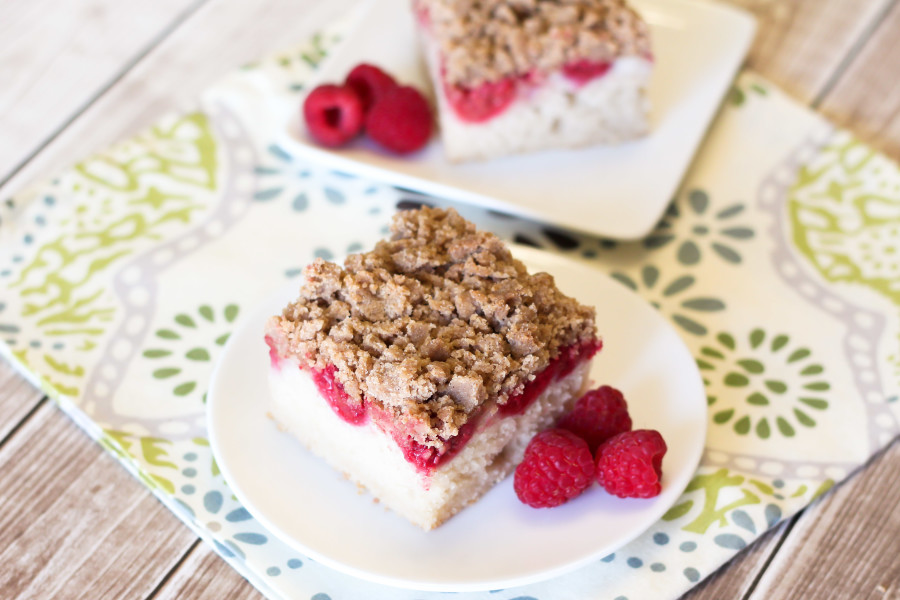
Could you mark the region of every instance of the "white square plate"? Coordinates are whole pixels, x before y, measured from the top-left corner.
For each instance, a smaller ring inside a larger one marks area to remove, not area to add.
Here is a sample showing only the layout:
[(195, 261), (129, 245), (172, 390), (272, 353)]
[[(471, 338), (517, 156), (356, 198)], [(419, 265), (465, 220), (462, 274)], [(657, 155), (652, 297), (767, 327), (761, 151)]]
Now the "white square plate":
[[(652, 131), (647, 138), (617, 146), (543, 152), (468, 164), (452, 164), (445, 159), (438, 135), (421, 152), (401, 157), (382, 151), (364, 137), (339, 150), (317, 146), (308, 136), (299, 114), (287, 127), (281, 142), (286, 151), (311, 158), (333, 168), (443, 198), (474, 204), (609, 238), (636, 239), (649, 233), (672, 198), (753, 39), (756, 25), (752, 17), (737, 9), (701, 0), (633, 0), (632, 4), (650, 24), (655, 65), (649, 92), (652, 108)], [(422, 59), (409, 0), (371, 0), (357, 28), (324, 64), (317, 82), (341, 82), (356, 63), (376, 63), (404, 83), (429, 91), (431, 87)]]

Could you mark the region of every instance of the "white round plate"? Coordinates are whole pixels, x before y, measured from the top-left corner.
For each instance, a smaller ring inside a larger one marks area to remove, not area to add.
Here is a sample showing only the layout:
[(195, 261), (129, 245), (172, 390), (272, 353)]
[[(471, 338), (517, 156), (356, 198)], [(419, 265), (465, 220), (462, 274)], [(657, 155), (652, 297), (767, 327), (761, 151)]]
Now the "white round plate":
[(610, 384), (624, 391), (635, 428), (659, 429), (669, 447), (663, 463), (663, 492), (654, 499), (617, 499), (596, 485), (568, 504), (552, 509), (533, 509), (517, 501), (510, 476), (473, 505), (431, 532), (424, 532), (378, 504), (279, 428), (269, 417), (268, 350), (263, 340), (263, 322), (296, 296), (298, 285), (295, 281), (248, 315), (231, 337), (214, 372), (208, 397), (208, 425), (212, 448), (222, 472), (238, 499), (268, 529), (299, 552), (321, 563), (354, 576), (384, 584), (427, 591), (470, 591), (504, 588), (550, 578), (604, 557), (651, 527), (678, 498), (697, 467), (704, 445), (707, 420), (704, 386), (691, 354), (668, 322), (639, 296), (591, 267), (530, 248), (514, 248), (514, 252), (533, 271), (551, 272), (562, 291), (597, 309), (597, 322), (605, 347), (595, 359), (592, 376), (596, 384)]

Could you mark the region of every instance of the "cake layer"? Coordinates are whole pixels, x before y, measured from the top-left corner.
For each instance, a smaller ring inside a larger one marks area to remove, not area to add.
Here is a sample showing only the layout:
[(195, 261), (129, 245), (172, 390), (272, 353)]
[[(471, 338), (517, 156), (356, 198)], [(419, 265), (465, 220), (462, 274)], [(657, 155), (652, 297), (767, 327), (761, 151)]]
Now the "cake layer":
[[(482, 121), (472, 122), (461, 117), (451, 104), (445, 92), (437, 94), (442, 139), (448, 160), (455, 162), (482, 160), (546, 149), (574, 148), (597, 144), (616, 144), (643, 136), (649, 129), (648, 115), (649, 105), (645, 91), (653, 65), (645, 58), (627, 57), (616, 60), (606, 72), (583, 83), (558, 71), (549, 75), (541, 83), (519, 82), (514, 99), (495, 115)], [(440, 89), (439, 70), (432, 68), (435, 89)]]
[(590, 360), (581, 361), (571, 372), (553, 381), (519, 414), (501, 416), (493, 407), (476, 422), (474, 431), (465, 445), (449, 460), (427, 473), (408, 460), (392, 435), (381, 428), (378, 419), (369, 419), (357, 424), (348, 423), (321, 395), (309, 371), (301, 368), (296, 360), (287, 358), (274, 363), (270, 371), (270, 383), (273, 400), (272, 414), (276, 421), (309, 449), (352, 481), (364, 487), (381, 503), (425, 530), (433, 529), (487, 492), (490, 488), (509, 474), (521, 459), (528, 442), (535, 433), (549, 426), (576, 401), (589, 384)]

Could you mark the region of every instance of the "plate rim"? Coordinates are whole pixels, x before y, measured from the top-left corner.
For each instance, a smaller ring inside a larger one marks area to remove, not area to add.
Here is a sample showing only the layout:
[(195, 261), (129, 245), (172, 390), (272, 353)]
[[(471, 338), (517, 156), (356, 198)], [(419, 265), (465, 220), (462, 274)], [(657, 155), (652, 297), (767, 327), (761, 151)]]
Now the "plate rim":
[[(292, 549), (329, 568), (361, 580), (391, 587), (426, 592), (473, 592), (527, 585), (549, 580), (572, 572), (593, 562), (631, 542), (651, 528), (680, 498), (699, 466), (705, 449), (708, 432), (708, 422), (705, 409), (699, 424), (697, 442), (686, 457), (683, 469), (670, 485), (678, 489), (673, 494), (671, 503), (663, 503), (647, 518), (647, 526), (636, 529), (613, 543), (590, 552), (575, 560), (527, 575), (502, 579), (481, 579), (464, 582), (418, 580), (385, 575), (351, 565), (316, 550), (292, 536), (256, 506), (235, 478), (227, 460), (223, 460), (221, 433), (213, 424), (216, 419), (216, 408), (221, 402), (216, 383), (228, 355), (233, 351), (241, 336), (231, 335), (217, 360), (211, 375), (205, 416), (210, 447), (228, 488), (255, 519), (269, 532)], [(531, 271), (536, 266), (543, 269), (545, 261), (564, 262), (570, 267), (591, 270), (591, 267), (561, 255), (516, 244), (509, 244), (515, 256), (522, 260)], [(299, 281), (299, 277), (286, 281), (282, 287), (272, 291), (240, 319), (233, 330), (237, 332), (249, 326), (265, 304)], [(693, 356), (682, 337), (661, 314), (655, 312), (660, 322), (674, 337), (675, 342), (688, 357)], [(621, 291), (642, 304), (649, 306), (646, 300), (634, 291), (623, 286)], [(699, 369), (694, 365), (691, 375), (700, 390), (705, 389)], [(597, 268), (595, 274), (611, 283), (616, 280)], [(705, 407), (705, 398), (701, 405)]]

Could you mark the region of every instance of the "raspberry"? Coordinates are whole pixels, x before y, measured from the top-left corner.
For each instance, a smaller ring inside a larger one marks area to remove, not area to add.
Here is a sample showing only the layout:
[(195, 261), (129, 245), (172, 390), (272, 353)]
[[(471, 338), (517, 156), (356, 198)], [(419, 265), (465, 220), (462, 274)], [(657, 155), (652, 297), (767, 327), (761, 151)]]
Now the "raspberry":
[(374, 103), (397, 84), (393, 77), (371, 64), (362, 63), (353, 68), (347, 76), (345, 82), (345, 86), (352, 88), (357, 94), (362, 102), (364, 113), (367, 113)]
[(517, 496), (523, 503), (536, 508), (552, 507), (560, 505), (577, 496), (590, 486), (593, 480), (594, 466), (592, 455), (584, 440), (568, 431), (559, 429), (550, 429), (536, 435), (530, 442), (526, 449), (523, 460), (516, 468), (514, 476), (514, 488)]
[(656, 430), (636, 430), (618, 434), (603, 443), (597, 451), (596, 471), (598, 483), (609, 493), (619, 497), (650, 498), (660, 494), (661, 463), (667, 447), (661, 435)]
[(366, 117), (366, 129), (369, 136), (385, 148), (398, 153), (408, 153), (420, 149), (427, 143), (432, 131), (432, 115), (428, 103), (419, 91), (414, 88), (406, 86), (397, 86), (387, 91), (382, 97), (377, 99)]
[(311, 373), (313, 381), (322, 396), (341, 419), (352, 425), (359, 425), (367, 421), (367, 413), (364, 399), (360, 401), (356, 401), (347, 394), (343, 386), (336, 377), (336, 369), (332, 364), (323, 369), (312, 369)]
[(363, 124), (363, 108), (361, 100), (351, 88), (328, 84), (315, 87), (306, 98), (303, 105), (303, 115), (311, 136), (322, 145), (333, 147), (341, 146), (361, 132)]
[(598, 389), (589, 391), (577, 401), (572, 411), (565, 415), (557, 425), (562, 428), (568, 430), (585, 439), (593, 454), (603, 442), (617, 434), (631, 430), (632, 422), (628, 412), (626, 401), (620, 391), (610, 386), (603, 386)]
[(607, 73), (612, 66), (610, 62), (594, 62), (586, 60), (581, 60), (563, 65), (562, 70), (564, 75), (579, 85), (583, 85), (594, 79)]
[(445, 84), (444, 88), (447, 99), (459, 117), (465, 121), (474, 122), (481, 122), (486, 121), (504, 111), (509, 104), (514, 100), (517, 92), (517, 85), (515, 79), (505, 78), (494, 82), (486, 82), (474, 88), (470, 88), (457, 85), (450, 86)]

